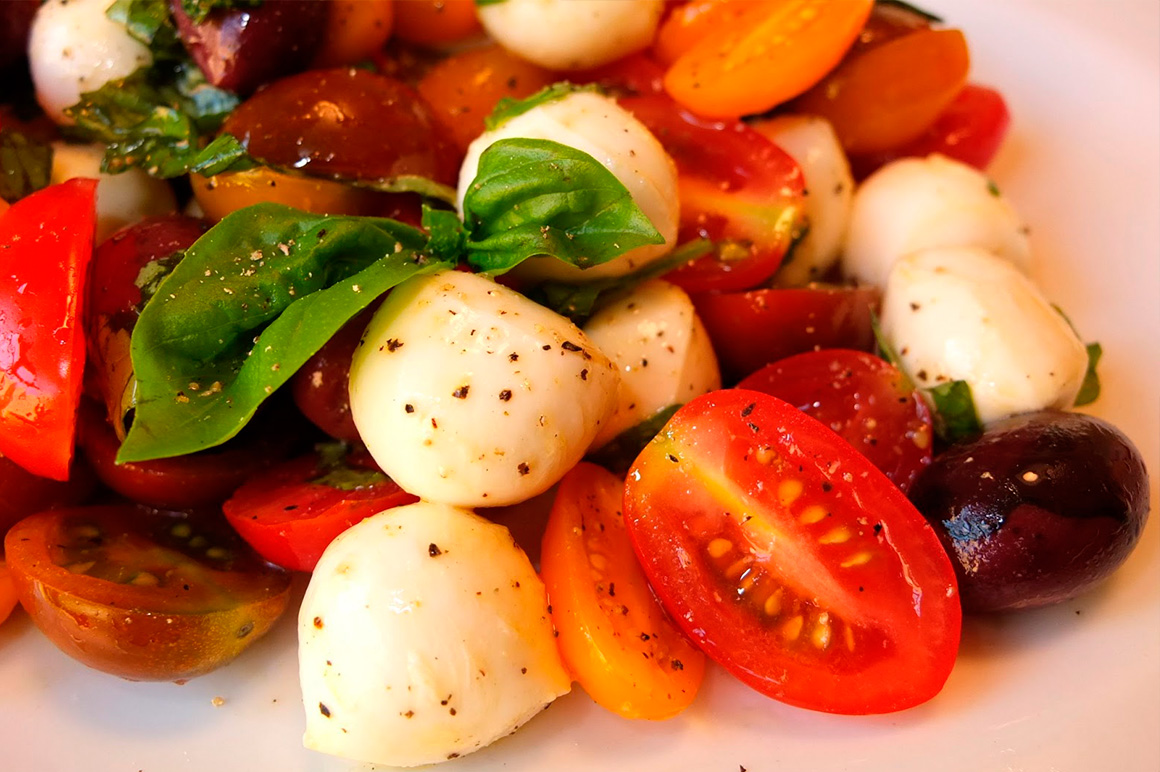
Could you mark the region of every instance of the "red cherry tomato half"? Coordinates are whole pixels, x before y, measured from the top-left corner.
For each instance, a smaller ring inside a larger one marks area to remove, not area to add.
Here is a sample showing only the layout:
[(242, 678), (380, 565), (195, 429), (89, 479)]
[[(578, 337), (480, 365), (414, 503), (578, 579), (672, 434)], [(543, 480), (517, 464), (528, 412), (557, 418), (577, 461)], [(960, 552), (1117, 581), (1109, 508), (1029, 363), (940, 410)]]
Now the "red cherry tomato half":
[(96, 478), (92, 470), (82, 457), (74, 457), (67, 482), (52, 480), (34, 475), (8, 459), (0, 455), (0, 536), (17, 522), (27, 516), (50, 508), (79, 504), (92, 492), (96, 484)]
[(95, 180), (74, 179), (33, 193), (12, 205), (0, 219), (0, 453), (34, 474), (57, 480), (67, 479), (74, 443), (76, 411), (80, 396), (85, 357), (85, 341), (80, 318), (83, 292), (95, 234)]
[(961, 625), (961, 610), (953, 569), (934, 532), (897, 487), (838, 436), (794, 407), (766, 394), (728, 389), (699, 397), (682, 408), (638, 458), (628, 477), (624, 505), (625, 522), (647, 577), (673, 620), (710, 656), (745, 683), (771, 697), (799, 707), (842, 714), (881, 713), (906, 709), (930, 699), (942, 688), (956, 659)]
[(621, 104), (635, 115), (659, 140), (678, 166), (681, 219), (678, 240), (679, 244), (703, 238), (714, 241), (715, 251), (667, 274), (665, 278), (690, 292), (744, 290), (762, 283), (776, 271), (798, 230), (803, 210), (804, 177), (795, 161), (775, 144), (740, 121), (710, 121), (691, 114), (666, 97), (653, 96), (621, 100)]
[(664, 70), (661, 65), (644, 53), (636, 53), (597, 68), (567, 73), (566, 80), (578, 84), (597, 84), (608, 94), (615, 97), (632, 97), (664, 94)]
[(988, 167), (1001, 146), (1010, 124), (1010, 115), (1006, 102), (999, 92), (983, 86), (968, 84), (925, 132), (916, 140), (898, 149), (878, 154), (850, 157), (852, 169), (857, 179), (863, 179), (885, 163), (903, 157), (924, 157), (932, 153), (940, 153), (982, 170)]
[(351, 414), (349, 392), (349, 372), (353, 355), (370, 320), (378, 306), (377, 303), (356, 316), (341, 328), (326, 344), (307, 360), (291, 379), (291, 391), (295, 404), (304, 416), (332, 438), (349, 442), (360, 442), (360, 436)]
[(706, 293), (692, 295), (696, 310), (707, 330), (726, 382), (733, 382), (754, 372), (767, 364), (795, 354), (817, 349), (840, 348), (871, 350), (874, 345), (872, 314), (878, 302), (878, 291), (872, 288), (856, 288), (814, 285), (805, 288), (783, 289), (762, 289), (739, 293)]
[(290, 575), (263, 562), (218, 518), (208, 519), (123, 505), (63, 509), (40, 513), (24, 519), (10, 530), (3, 544), (21, 603), (39, 628), (65, 653), (96, 669), (133, 680), (179, 680), (203, 674), (229, 661), (263, 635), (288, 605)]
[(287, 462), (248, 482), (222, 507), (226, 518), (239, 534), (265, 558), (276, 564), (292, 570), (312, 571), (324, 550), (335, 537), (359, 521), (387, 509), (418, 501), (417, 497), (407, 493), (377, 469), (370, 460), (337, 453), (321, 454), (317, 452)]
[(905, 492), (923, 468), (930, 465), (932, 456), (932, 421), (929, 408), (898, 369), (886, 361), (865, 352), (837, 349), (803, 353), (770, 364), (741, 381), (737, 387), (769, 394), (789, 403), (823, 423), (848, 442)]

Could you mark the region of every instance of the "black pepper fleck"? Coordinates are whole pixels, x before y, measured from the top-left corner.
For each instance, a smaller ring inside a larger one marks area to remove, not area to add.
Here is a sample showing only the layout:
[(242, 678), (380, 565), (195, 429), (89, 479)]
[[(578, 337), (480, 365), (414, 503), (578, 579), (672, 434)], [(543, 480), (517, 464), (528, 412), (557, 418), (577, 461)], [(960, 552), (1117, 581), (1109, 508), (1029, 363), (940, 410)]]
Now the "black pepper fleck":
[(428, 552), (430, 557), (436, 557), (442, 554), (442, 550), (434, 543), (430, 543), (428, 548)]

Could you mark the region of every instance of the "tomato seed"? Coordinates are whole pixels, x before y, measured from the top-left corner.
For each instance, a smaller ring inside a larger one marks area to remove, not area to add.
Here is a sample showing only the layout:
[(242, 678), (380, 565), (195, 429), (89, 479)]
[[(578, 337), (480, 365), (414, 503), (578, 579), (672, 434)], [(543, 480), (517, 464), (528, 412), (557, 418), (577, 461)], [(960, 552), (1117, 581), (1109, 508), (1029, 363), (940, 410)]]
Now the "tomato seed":
[(802, 524), (809, 525), (815, 524), (821, 521), (827, 517), (828, 513), (826, 509), (819, 505), (811, 505), (802, 511), (799, 520)]
[(840, 564), (841, 568), (848, 568), (865, 564), (872, 559), (872, 552), (864, 551), (855, 554)]
[(83, 562), (71, 564), (65, 567), (69, 572), (76, 574), (83, 574), (88, 572), (95, 565), (95, 561), (86, 561), (88, 562)]
[(800, 480), (792, 479), (788, 479), (779, 484), (777, 493), (780, 503), (784, 506), (788, 507), (800, 496), (803, 490), (803, 485)]
[(721, 538), (716, 538), (709, 542), (707, 549), (709, 555), (713, 558), (717, 559), (722, 557), (732, 550), (733, 546), (731, 541)]
[(844, 636), (847, 649), (851, 652), (853, 652), (855, 648), (855, 642), (852, 628), (847, 624), (844, 629)]
[(764, 602), (763, 609), (766, 615), (773, 617), (778, 615), (781, 611), (782, 607), (783, 589), (779, 588), (769, 596)]
[(793, 617), (781, 626), (781, 630), (784, 638), (790, 642), (796, 641), (800, 635), (804, 625), (804, 618), (800, 615)]
[(822, 612), (819, 616), (811, 636), (811, 640), (816, 647), (823, 650), (827, 648), (830, 642), (831, 636), (831, 630), (828, 612)]
[(844, 526), (840, 526), (830, 531), (818, 539), (819, 543), (824, 545), (844, 543), (850, 539), (852, 535), (849, 529)]

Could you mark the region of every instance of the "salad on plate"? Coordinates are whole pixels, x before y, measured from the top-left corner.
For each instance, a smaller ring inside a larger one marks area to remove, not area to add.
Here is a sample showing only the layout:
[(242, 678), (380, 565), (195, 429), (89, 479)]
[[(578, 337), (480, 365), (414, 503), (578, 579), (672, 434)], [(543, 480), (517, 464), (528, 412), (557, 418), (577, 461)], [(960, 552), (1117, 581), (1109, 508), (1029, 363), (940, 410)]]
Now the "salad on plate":
[[(536, 716), (559, 699), (580, 722), (603, 710), (639, 730), (641, 759), (658, 737), (684, 735), (729, 694), (750, 716), (880, 716), (910, 727), (955, 698), (941, 695), (972, 628), (1086, 598), (1126, 560), (1143, 534), (1153, 489), (1141, 450), (1113, 423), (1075, 409), (1100, 399), (1102, 345), (1030, 278), (1039, 259), (1017, 205), (987, 173), (1012, 120), (1001, 90), (974, 80), (967, 38), (951, 19), (889, 0), (19, 0), (6, 4), (0, 121), (0, 477), (3, 481), (0, 631), (43, 650), (50, 644), (126, 692), (120, 705), (174, 702), (247, 672), (279, 685), (277, 723), (306, 745), (284, 755), (303, 767), (332, 757), (384, 766), (505, 764), (507, 742), (458, 762), (508, 735), (568, 736), (568, 719)], [(205, 742), (246, 743), (235, 731), (202, 734)]]

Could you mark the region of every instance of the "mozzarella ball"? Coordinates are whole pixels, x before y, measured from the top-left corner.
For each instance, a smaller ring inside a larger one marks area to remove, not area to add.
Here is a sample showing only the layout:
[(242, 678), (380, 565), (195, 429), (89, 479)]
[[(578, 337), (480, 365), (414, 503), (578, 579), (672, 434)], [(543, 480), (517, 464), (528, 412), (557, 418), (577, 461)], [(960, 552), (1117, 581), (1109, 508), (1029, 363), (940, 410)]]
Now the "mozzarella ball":
[(618, 379), (615, 367), (571, 321), (482, 276), (454, 271), (411, 279), (394, 290), (375, 314), (352, 361), (350, 376), (351, 413), (360, 435), (379, 466), (404, 489), (424, 499), (466, 506), (497, 506), (521, 502), (546, 490), (577, 463), (615, 407)]
[(97, 90), (110, 81), (127, 76), (139, 68), (152, 64), (152, 57), (147, 47), (132, 37), (123, 25), (109, 19), (104, 13), (113, 0), (47, 0), (38, 10), (33, 22), (29, 39), (29, 64), (38, 102), (50, 118), (58, 124), (72, 123), (63, 113), (64, 109), (78, 103), (82, 93)]
[(166, 181), (153, 178), (137, 167), (117, 174), (100, 173), (100, 165), (105, 150), (100, 144), (76, 145), (56, 142), (53, 146), (51, 182), (55, 184), (76, 177), (94, 178), (98, 180), (96, 208), (96, 238), (98, 243), (122, 227), (147, 217), (168, 214), (176, 211), (177, 203), (174, 193)]
[(591, 92), (578, 92), (533, 108), (474, 140), (469, 147), (459, 174), (458, 199), (460, 212), (468, 188), (475, 179), (481, 154), (491, 145), (500, 139), (523, 138), (551, 140), (587, 153), (611, 171), (627, 189), (635, 202), (665, 239), (665, 244), (638, 247), (603, 264), (583, 270), (552, 257), (534, 258), (523, 263), (515, 271), (529, 281), (552, 279), (564, 281), (585, 281), (620, 276), (634, 271), (663, 256), (675, 246), (679, 215), (676, 167), (656, 138), (634, 117), (611, 99)]
[(883, 298), (881, 322), (883, 332), (899, 356), (904, 369), (920, 387), (928, 388), (960, 379), (969, 383), (979, 419), (986, 425), (1014, 414), (1050, 408), (1070, 408), (1084, 380), (1088, 362), (1086, 349), (1066, 320), (1030, 280), (1007, 261), (977, 247), (930, 249), (901, 258), (892, 270)]
[(717, 361), (704, 326), (696, 315), (692, 302), (682, 289), (666, 282), (655, 280), (641, 285), (625, 297), (603, 308), (590, 319), (583, 329), (602, 352), (610, 357), (619, 370), (620, 378), (616, 411), (600, 430), (593, 446), (598, 447), (671, 405), (683, 404), (704, 393), (720, 388), (721, 380)]
[(315, 568), (299, 612), (299, 671), (306, 718), (305, 747), (350, 759), (399, 767), (432, 763), (467, 754), (511, 733), (571, 687), (560, 658), (547, 611), (546, 591), (528, 559), (507, 530), (468, 511), (445, 505), (422, 502), (382, 512), (360, 522), (331, 542)]
[(838, 259), (850, 214), (854, 191), (854, 183), (847, 158), (830, 123), (820, 116), (786, 115), (751, 123), (752, 127), (778, 145), (797, 162), (803, 173), (806, 188), (805, 207), (808, 229), (804, 237), (798, 240), (773, 279), (774, 286), (795, 287), (821, 280)]
[(982, 247), (1007, 260), (1025, 272), (1030, 268), (1031, 257), (1026, 228), (1013, 208), (986, 176), (969, 166), (940, 155), (932, 155), (926, 158), (906, 158), (888, 164), (869, 177), (855, 193), (841, 266), (844, 273), (860, 282), (883, 287), (895, 261), (906, 254), (935, 247)]
[(576, 70), (592, 68), (611, 62), (646, 47), (652, 40), (664, 8), (664, 0), (505, 0), (501, 2), (478, 6), (479, 21), (491, 36), (505, 48), (520, 57), (548, 69), (557, 70)]

